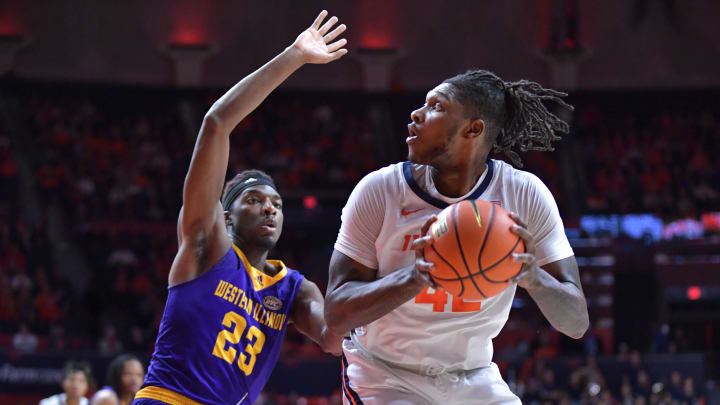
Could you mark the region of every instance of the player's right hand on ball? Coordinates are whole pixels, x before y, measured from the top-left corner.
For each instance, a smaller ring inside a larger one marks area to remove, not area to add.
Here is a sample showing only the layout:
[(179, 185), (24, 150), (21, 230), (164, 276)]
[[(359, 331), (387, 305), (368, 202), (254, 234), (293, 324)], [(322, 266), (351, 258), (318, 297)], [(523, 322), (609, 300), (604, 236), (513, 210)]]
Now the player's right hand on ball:
[(425, 260), (424, 253), (425, 247), (430, 245), (433, 241), (432, 235), (428, 234), (431, 224), (437, 220), (437, 216), (434, 215), (429, 218), (421, 228), (421, 234), (422, 236), (414, 240), (413, 247), (416, 255), (415, 266), (415, 272), (419, 279), (429, 286), (430, 286), (436, 289), (440, 288), (430, 276), (435, 267), (433, 263)]
[(348, 52), (344, 47), (348, 41), (344, 38), (334, 41), (338, 36), (346, 30), (346, 26), (342, 24), (330, 31), (333, 26), (338, 22), (338, 18), (334, 16), (323, 24), (323, 20), (327, 17), (328, 12), (324, 9), (318, 16), (311, 26), (300, 34), (292, 45), (293, 49), (299, 52), (302, 58), (304, 63), (323, 64), (339, 59)]

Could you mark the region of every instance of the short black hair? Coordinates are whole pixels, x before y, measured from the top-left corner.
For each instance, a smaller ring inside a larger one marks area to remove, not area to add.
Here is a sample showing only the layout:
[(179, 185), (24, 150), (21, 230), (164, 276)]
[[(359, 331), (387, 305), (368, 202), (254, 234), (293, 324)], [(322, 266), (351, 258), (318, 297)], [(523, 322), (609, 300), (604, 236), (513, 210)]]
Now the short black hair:
[(91, 369), (90, 365), (86, 362), (82, 361), (81, 362), (69, 361), (64, 366), (62, 370), (61, 377), (62, 382), (75, 372), (82, 372), (85, 376), (90, 385), (92, 377)]
[(122, 383), (122, 374), (126, 363), (130, 361), (137, 361), (142, 364), (138, 358), (134, 355), (130, 354), (123, 354), (118, 356), (113, 359), (108, 367), (106, 378), (106, 384), (112, 387), (115, 392), (119, 397), (121, 395)]
[(273, 187), (277, 190), (273, 179), (270, 175), (263, 171), (258, 169), (249, 169), (241, 172), (237, 174), (230, 180), (225, 184), (223, 192), (220, 199), (222, 202), (225, 198), (227, 192), (231, 189), (233, 184), (240, 182), (243, 182), (250, 178), (260, 178), (272, 183)]
[(473, 119), (482, 118), (485, 122), (491, 144), (494, 152), (502, 152), (510, 158), (513, 164), (522, 167), (522, 161), (516, 152), (511, 150), (517, 145), (522, 153), (529, 150), (550, 151), (554, 150), (552, 143), (561, 139), (555, 132), (569, 133), (569, 125), (546, 108), (542, 101), (547, 100), (552, 101), (573, 112), (574, 108), (561, 99), (568, 94), (556, 90), (544, 88), (537, 83), (524, 80), (513, 82), (506, 82), (493, 73), (485, 70), (474, 69), (443, 81), (453, 86), (453, 95), (468, 109), (468, 113)]

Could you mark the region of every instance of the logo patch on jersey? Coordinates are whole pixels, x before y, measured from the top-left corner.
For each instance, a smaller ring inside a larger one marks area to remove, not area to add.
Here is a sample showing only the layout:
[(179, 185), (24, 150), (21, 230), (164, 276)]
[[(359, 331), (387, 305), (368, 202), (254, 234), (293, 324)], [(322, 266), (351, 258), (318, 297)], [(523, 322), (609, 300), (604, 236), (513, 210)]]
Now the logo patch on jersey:
[(417, 212), (421, 210), (422, 209), (409, 210), (401, 209), (401, 215), (404, 216), (410, 215)]
[(266, 309), (273, 311), (277, 311), (281, 309), (283, 304), (281, 300), (276, 297), (272, 296), (267, 296), (263, 298), (263, 304)]

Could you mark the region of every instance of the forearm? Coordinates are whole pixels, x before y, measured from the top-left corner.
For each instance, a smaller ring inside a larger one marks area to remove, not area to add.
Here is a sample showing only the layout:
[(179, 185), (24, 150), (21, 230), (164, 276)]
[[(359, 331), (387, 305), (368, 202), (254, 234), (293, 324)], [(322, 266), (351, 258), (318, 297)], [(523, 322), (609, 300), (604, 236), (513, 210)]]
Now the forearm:
[(544, 315), (553, 327), (568, 336), (577, 339), (583, 336), (589, 325), (589, 319), (586, 302), (584, 296), (577, 286), (569, 282), (561, 282), (541, 268), (537, 268), (538, 276), (536, 281), (533, 285), (526, 288), (529, 294), (536, 303)]
[(325, 319), (331, 331), (341, 335), (352, 329), (375, 321), (416, 296), (427, 286), (417, 275), (412, 265), (394, 272), (385, 277), (370, 282), (358, 281), (350, 281), (343, 284), (327, 295), (325, 299)]
[(338, 356), (342, 353), (342, 346), (343, 334), (337, 334), (332, 332), (327, 325), (324, 325), (320, 334), (320, 342), (317, 342), (325, 352)]
[(206, 119), (211, 118), (222, 128), (222, 132), (228, 134), (249, 114), (276, 88), (287, 79), (290, 75), (304, 64), (301, 54), (291, 45), (270, 61), (254, 72), (243, 79), (235, 85), (213, 104), (206, 115)]

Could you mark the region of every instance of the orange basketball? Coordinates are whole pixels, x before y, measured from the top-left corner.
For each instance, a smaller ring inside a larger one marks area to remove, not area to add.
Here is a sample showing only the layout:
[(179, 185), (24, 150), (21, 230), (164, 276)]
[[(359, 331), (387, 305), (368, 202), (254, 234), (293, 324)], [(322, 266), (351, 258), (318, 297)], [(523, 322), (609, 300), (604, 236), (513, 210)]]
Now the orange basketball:
[(479, 300), (497, 295), (509, 285), (509, 281), (519, 274), (523, 263), (512, 261), (512, 253), (525, 253), (525, 244), (519, 236), (511, 232), (510, 227), (515, 223), (504, 208), (490, 202), (478, 200), (465, 200), (445, 208), (438, 216), (437, 221), (432, 224), (430, 231), (434, 242), (423, 250), (426, 260), (435, 263), (435, 269), (431, 276), (437, 284), (454, 296), (466, 299)]

